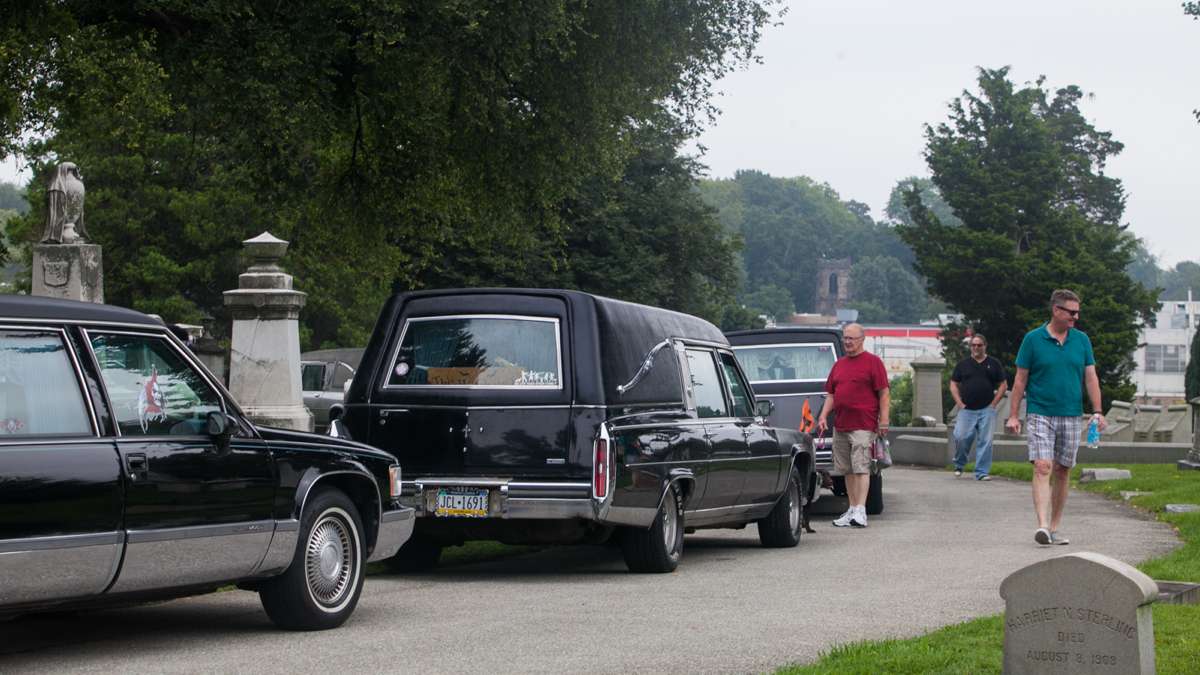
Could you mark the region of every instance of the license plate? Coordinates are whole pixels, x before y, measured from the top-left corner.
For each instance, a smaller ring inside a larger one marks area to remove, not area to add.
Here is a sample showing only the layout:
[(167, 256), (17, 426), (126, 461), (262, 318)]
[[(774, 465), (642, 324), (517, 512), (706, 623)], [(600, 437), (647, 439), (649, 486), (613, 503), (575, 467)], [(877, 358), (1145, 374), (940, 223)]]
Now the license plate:
[(434, 515), (444, 517), (488, 517), (488, 490), (484, 488), (442, 488), (438, 490)]

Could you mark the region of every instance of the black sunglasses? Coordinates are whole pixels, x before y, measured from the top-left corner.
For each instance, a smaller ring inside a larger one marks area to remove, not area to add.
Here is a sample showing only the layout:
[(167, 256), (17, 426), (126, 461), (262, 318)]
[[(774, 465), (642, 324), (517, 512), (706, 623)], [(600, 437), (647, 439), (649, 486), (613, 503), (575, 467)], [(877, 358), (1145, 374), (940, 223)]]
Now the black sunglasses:
[(1080, 310), (1071, 310), (1064, 307), (1065, 306), (1057, 305), (1055, 307), (1060, 310), (1064, 311), (1073, 317), (1078, 317), (1080, 314)]

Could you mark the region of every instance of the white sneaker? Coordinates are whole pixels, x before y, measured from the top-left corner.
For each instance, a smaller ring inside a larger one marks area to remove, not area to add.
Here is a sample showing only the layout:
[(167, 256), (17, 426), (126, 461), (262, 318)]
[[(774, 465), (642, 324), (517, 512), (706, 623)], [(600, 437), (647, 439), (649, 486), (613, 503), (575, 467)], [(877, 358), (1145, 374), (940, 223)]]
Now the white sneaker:
[(864, 507), (859, 507), (851, 517), (850, 522), (850, 527), (863, 528), (867, 528), (867, 515)]
[(851, 508), (832, 522), (833, 526), (838, 527), (849, 527), (851, 524), (851, 520), (856, 512), (854, 508)]

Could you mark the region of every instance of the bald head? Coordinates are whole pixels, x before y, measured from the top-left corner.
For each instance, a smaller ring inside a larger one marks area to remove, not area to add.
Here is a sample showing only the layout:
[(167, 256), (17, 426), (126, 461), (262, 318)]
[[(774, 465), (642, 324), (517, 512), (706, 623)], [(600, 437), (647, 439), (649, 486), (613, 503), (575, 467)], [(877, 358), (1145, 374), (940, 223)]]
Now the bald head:
[(857, 323), (850, 323), (843, 328), (843, 343), (847, 356), (856, 356), (864, 351), (865, 333), (863, 326)]

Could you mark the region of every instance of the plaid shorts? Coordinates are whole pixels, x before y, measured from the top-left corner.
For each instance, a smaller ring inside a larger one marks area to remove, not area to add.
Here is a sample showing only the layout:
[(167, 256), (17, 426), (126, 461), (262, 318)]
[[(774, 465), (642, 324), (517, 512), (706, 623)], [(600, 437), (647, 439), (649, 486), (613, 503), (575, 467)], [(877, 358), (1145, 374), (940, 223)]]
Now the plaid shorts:
[(1069, 468), (1074, 466), (1083, 428), (1083, 418), (1078, 416), (1046, 416), (1030, 413), (1026, 417), (1029, 453), (1029, 461), (1042, 460), (1053, 460), (1065, 467)]

